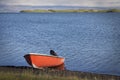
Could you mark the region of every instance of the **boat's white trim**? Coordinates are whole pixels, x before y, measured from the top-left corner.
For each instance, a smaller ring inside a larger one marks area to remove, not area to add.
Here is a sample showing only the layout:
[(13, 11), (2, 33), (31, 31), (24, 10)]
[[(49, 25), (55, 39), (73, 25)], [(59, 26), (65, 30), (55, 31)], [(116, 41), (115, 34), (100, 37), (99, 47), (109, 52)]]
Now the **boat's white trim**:
[(43, 69), (43, 67), (39, 67), (34, 64), (32, 64), (33, 67), (39, 69)]
[(39, 68), (34, 64), (31, 65), (35, 68)]
[(38, 53), (28, 53), (30, 54), (25, 54), (27, 55), (31, 54), (36, 55), (48, 56), (60, 58), (65, 58), (61, 56), (56, 56), (44, 54)]

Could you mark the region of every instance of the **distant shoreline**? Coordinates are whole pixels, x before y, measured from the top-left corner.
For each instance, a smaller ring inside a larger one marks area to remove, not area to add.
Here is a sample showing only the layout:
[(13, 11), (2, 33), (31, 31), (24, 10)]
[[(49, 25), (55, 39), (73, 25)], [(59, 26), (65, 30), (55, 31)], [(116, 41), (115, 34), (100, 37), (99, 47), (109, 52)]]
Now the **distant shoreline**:
[(33, 10), (22, 10), (19, 12), (23, 13), (21, 12), (26, 13), (74, 13), (87, 12), (101, 12), (105, 13), (114, 12), (120, 12), (120, 9), (106, 9), (108, 10), (104, 9), (106, 10), (101, 9), (103, 10), (93, 9), (62, 9), (58, 10), (56, 9), (35, 9)]

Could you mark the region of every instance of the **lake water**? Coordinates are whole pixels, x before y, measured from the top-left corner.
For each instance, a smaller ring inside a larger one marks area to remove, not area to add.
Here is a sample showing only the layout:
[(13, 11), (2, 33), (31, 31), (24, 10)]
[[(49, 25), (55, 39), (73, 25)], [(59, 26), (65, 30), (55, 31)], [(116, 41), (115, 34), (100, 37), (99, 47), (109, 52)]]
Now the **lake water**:
[(0, 13), (0, 65), (4, 65), (25, 66), (29, 66), (23, 57), (26, 54), (32, 52), (49, 54), (49, 50), (51, 49), (55, 50), (58, 54), (59, 55), (65, 57), (65, 65), (68, 70), (80, 71), (89, 72), (102, 73), (107, 74), (120, 75), (120, 13), (38, 13), (40, 14), (34, 13)]

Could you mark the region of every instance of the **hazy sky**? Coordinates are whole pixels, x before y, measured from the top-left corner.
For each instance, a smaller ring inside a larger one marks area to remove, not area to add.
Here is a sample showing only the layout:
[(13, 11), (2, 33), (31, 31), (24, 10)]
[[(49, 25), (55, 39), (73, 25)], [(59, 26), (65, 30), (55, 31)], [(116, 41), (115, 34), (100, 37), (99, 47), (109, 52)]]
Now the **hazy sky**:
[(120, 7), (120, 0), (0, 0), (0, 4), (3, 5), (25, 5), (40, 6), (48, 6), (46, 5), (51, 6), (57, 6), (55, 5), (63, 6), (77, 6), (92, 7)]

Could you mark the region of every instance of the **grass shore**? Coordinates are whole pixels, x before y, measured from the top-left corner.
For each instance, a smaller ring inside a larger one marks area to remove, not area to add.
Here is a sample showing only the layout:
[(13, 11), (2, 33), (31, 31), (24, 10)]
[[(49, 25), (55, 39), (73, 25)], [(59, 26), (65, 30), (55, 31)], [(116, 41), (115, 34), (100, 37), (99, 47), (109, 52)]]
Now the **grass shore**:
[(46, 10), (48, 9), (36, 9), (34, 10), (22, 10), (19, 12), (32, 13), (68, 13), (72, 12), (76, 13), (83, 12), (102, 12), (106, 13), (111, 12), (120, 12), (120, 9), (106, 9), (108, 10), (104, 9), (103, 10), (99, 9), (101, 10), (93, 9), (65, 9), (61, 10), (63, 9), (58, 10), (50, 9)]
[(120, 76), (107, 75), (99, 74), (92, 73), (80, 72), (65, 70), (63, 71), (51, 69), (47, 68), (48, 69), (36, 69), (29, 67), (20, 67), (10, 66), (6, 66), (2, 67), (1, 65), (0, 70), (0, 80), (120, 80)]

